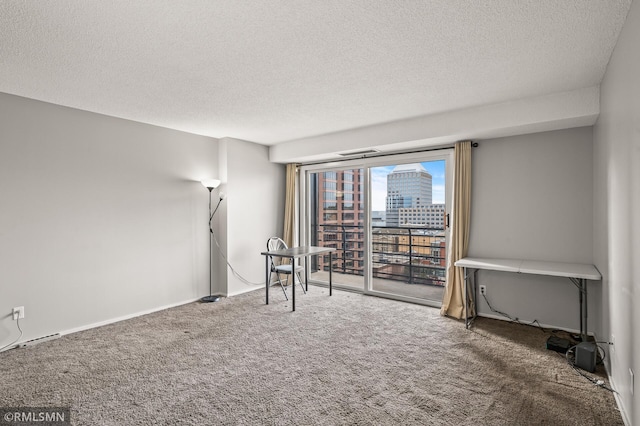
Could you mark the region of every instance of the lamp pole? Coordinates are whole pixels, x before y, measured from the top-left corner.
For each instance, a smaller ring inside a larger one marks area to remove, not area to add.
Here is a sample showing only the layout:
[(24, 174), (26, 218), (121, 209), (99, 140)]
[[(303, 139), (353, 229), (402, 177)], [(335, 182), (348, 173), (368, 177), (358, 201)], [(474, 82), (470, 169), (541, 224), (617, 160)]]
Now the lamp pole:
[(217, 302), (220, 300), (220, 296), (214, 295), (212, 293), (212, 257), (213, 233), (212, 226), (211, 222), (213, 217), (211, 207), (212, 192), (214, 188), (218, 186), (220, 182), (218, 181), (211, 182), (209, 181), (202, 181), (202, 183), (209, 191), (209, 235), (210, 239), (209, 250), (209, 273), (210, 295), (202, 298), (200, 301), (204, 303)]

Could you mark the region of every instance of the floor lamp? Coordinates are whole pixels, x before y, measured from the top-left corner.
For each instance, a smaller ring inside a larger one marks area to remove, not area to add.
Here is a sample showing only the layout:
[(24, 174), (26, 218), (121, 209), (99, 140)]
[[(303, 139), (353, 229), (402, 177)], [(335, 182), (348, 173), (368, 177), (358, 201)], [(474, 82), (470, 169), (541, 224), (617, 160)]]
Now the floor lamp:
[(211, 179), (201, 180), (201, 182), (205, 188), (206, 187), (209, 191), (209, 235), (210, 239), (209, 250), (209, 273), (210, 295), (202, 298), (200, 301), (204, 303), (217, 302), (220, 300), (220, 296), (212, 295), (212, 246), (213, 242), (212, 237), (213, 237), (212, 224), (211, 222), (215, 211), (212, 213), (211, 203), (212, 195), (212, 191), (219, 186), (221, 182), (219, 180)]

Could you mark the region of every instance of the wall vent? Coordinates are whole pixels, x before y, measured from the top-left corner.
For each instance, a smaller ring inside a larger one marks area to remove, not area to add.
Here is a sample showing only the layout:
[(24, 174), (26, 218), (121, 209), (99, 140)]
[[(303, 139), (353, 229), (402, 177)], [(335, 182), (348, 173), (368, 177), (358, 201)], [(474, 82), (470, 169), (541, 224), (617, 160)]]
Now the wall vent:
[(350, 156), (354, 156), (378, 153), (379, 151), (375, 149), (367, 149), (365, 150), (348, 152), (342, 153), (337, 154), (344, 157)]

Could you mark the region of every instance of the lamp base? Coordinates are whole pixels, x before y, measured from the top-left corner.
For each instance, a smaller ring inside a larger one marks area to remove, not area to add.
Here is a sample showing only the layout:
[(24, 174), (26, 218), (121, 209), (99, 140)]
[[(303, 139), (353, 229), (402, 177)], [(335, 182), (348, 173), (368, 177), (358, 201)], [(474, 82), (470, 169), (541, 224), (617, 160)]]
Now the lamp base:
[(210, 296), (206, 296), (202, 298), (201, 297), (201, 302), (204, 303), (206, 303), (217, 302), (221, 300), (221, 296), (211, 295)]

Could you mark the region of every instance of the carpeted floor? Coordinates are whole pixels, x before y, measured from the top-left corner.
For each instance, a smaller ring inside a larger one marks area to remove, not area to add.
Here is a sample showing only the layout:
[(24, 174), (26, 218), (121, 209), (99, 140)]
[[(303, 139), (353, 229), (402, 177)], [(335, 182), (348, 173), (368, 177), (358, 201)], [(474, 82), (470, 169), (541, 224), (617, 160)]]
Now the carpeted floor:
[[(199, 424), (208, 425), (537, 425), (614, 425), (623, 423), (611, 393), (596, 386), (577, 374), (560, 355), (543, 348), (549, 334), (536, 328), (480, 318), (469, 332), (461, 322), (440, 316), (437, 309), (338, 291), (330, 298), (324, 288), (312, 287), (307, 295), (298, 294), (297, 312), (274, 290), (272, 305), (264, 305), (261, 290), (212, 304), (194, 303), (72, 335), (24, 349), (11, 350), (0, 354), (0, 406), (70, 406), (73, 425), (100, 425)], [(597, 373), (605, 377), (600, 366)]]

